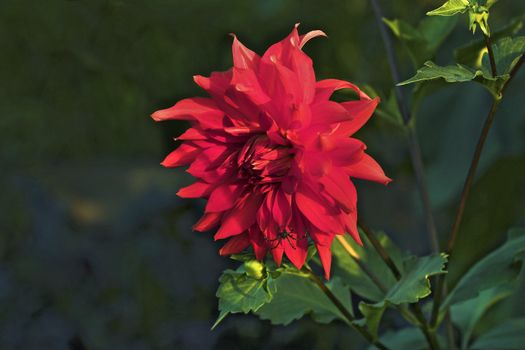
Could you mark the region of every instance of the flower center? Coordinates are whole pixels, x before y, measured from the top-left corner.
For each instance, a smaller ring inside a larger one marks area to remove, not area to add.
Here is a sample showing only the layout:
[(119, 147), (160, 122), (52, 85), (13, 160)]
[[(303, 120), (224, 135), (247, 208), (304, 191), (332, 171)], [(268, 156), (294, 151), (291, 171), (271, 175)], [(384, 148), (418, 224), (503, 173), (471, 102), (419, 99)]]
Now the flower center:
[(251, 138), (245, 145), (240, 152), (237, 160), (241, 177), (245, 179), (251, 184), (266, 184), (280, 182), (286, 177), (291, 166), (291, 162), (294, 156), (292, 148), (272, 143), (266, 135), (258, 135)]

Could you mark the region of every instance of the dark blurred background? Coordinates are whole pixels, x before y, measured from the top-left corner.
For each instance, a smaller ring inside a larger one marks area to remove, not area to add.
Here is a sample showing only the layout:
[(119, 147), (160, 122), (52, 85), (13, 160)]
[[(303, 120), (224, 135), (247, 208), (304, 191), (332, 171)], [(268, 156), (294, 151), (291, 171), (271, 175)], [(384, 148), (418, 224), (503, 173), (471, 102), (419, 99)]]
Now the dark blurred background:
[[(269, 45), (287, 35), (295, 22), (301, 22), (301, 31), (323, 29), (330, 37), (311, 41), (304, 50), (314, 58), (318, 79), (334, 77), (372, 86), (383, 95), (389, 95), (392, 83), (379, 33), (368, 1), (233, 0), (229, 1), (108, 0), (42, 1), (0, 0), (0, 349), (96, 350), (101, 349), (359, 349), (360, 339), (340, 324), (318, 326), (306, 318), (287, 327), (274, 327), (251, 316), (232, 316), (214, 331), (209, 330), (217, 314), (215, 292), (220, 271), (234, 263), (217, 255), (218, 246), (210, 235), (190, 231), (202, 209), (202, 203), (176, 198), (175, 191), (192, 180), (180, 169), (164, 169), (158, 164), (176, 144), (172, 139), (187, 126), (181, 122), (153, 123), (148, 114), (182, 98), (201, 94), (191, 76), (231, 67), (231, 31), (249, 47), (260, 53)], [(525, 223), (525, 111), (523, 107), (525, 73), (512, 82), (489, 139), (458, 242), (451, 280), (504, 238), (507, 228)], [(419, 110), (417, 122), (431, 194), (440, 233), (445, 237), (477, 138), (490, 101), (488, 93), (475, 84), (450, 86), (426, 99)], [(420, 254), (430, 252), (403, 132), (377, 116), (358, 135), (369, 145), (369, 150), (395, 181), (387, 187), (358, 181), (361, 216), (371, 227), (387, 231), (400, 246)], [(400, 17), (415, 25), (425, 12), (440, 5), (442, 1), (384, 1), (385, 11), (388, 18)], [(452, 63), (453, 49), (473, 39), (463, 17), (437, 57), (438, 64)], [(511, 16), (525, 13), (525, 3), (516, 0), (497, 3), (490, 20), (493, 28), (506, 24)], [(515, 303), (524, 295), (522, 291), (501, 305), (495, 315), (523, 312), (523, 303)], [(415, 72), (399, 45), (404, 79)]]

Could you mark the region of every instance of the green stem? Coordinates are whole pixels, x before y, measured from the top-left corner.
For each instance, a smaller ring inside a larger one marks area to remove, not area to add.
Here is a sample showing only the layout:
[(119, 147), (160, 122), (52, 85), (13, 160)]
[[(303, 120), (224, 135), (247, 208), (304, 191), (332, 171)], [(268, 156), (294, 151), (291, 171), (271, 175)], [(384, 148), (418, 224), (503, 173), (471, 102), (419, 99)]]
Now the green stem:
[[(392, 272), (398, 282), (402, 277), (401, 273), (385, 248), (381, 244), (375, 235), (372, 230), (371, 230), (360, 222), (359, 225), (375, 249)], [(419, 322), (419, 327), (426, 338), (431, 350), (436, 350), (440, 349), (435, 333), (430, 329), (429, 324), (424, 316), (419, 304), (410, 304), (410, 310), (411, 312)], [(402, 309), (399, 311), (403, 313)]]
[(358, 332), (370, 343), (382, 350), (389, 350), (389, 348), (376, 339), (364, 328), (358, 326), (354, 324), (355, 319), (347, 309), (325, 284), (310, 268), (304, 267), (304, 270), (308, 273), (310, 277), (337, 308), (343, 315), (347, 320), (349, 325)]
[(500, 99), (494, 99), (486, 119), (478, 141), (476, 147), (462, 191), (459, 204), (447, 246), (447, 251), (450, 255), (454, 247), (466, 204), (474, 179), (484, 146), (486, 140), (495, 118), (496, 112), (500, 102)]
[(491, 68), (492, 76), (495, 77), (497, 76), (497, 69), (496, 62), (495, 60), (493, 51), (490, 37), (488, 35), (484, 34), (485, 43), (487, 48)]
[[(500, 91), (499, 98), (494, 98), (477, 143), (476, 147), (467, 176), (465, 180), (460, 200), (451, 232), (448, 240), (447, 249), (448, 254), (452, 255), (455, 244), (461, 223), (468, 196), (473, 183), (477, 168), (483, 149), (486, 140), (491, 127), (495, 118), (497, 109), (503, 98), (503, 95), (509, 84), (514, 78), (525, 61), (525, 56), (523, 54), (509, 74), (509, 79), (505, 82)], [(444, 276), (440, 276), (437, 281), (436, 290), (430, 323), (431, 327), (435, 328), (439, 318), (440, 306), (446, 295), (446, 285)]]
[(397, 267), (387, 251), (381, 244), (373, 232), (366, 226), (361, 222), (357, 223), (367, 237), (367, 238), (371, 243), (377, 252), (391, 271), (396, 279), (398, 281), (401, 277), (401, 273)]
[[(425, 222), (432, 250), (435, 254), (439, 252), (439, 244), (437, 232), (431, 206), (428, 188), (427, 187), (424, 172), (424, 168), (421, 155), (421, 151), (415, 129), (410, 122), (412, 118), (402, 88), (396, 85), (394, 88), (396, 100), (399, 107), (402, 118), (408, 133), (408, 146), (416, 180), (420, 195), (425, 217)], [(393, 42), (391, 35), (383, 21), (383, 12), (378, 0), (371, 0), (375, 16), (385, 48), (387, 58), (394, 83), (397, 83), (401, 81), (398, 62), (395, 53)]]

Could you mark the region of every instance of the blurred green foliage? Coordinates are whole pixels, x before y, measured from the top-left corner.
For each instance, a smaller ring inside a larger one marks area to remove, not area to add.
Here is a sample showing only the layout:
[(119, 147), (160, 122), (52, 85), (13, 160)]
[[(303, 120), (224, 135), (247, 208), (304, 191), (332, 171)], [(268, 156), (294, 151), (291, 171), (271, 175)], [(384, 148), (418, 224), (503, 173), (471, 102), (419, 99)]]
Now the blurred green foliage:
[[(0, 1), (0, 185), (0, 349), (235, 349), (347, 349), (359, 346), (359, 340), (339, 324), (319, 326), (304, 320), (283, 329), (248, 317), (232, 317), (211, 333), (209, 329), (217, 315), (215, 292), (220, 271), (232, 264), (217, 254), (217, 246), (209, 235), (190, 232), (202, 204), (178, 200), (173, 193), (189, 180), (181, 170), (164, 170), (157, 164), (175, 144), (172, 140), (184, 127), (183, 123), (154, 124), (148, 116), (152, 111), (169, 106), (181, 98), (202, 93), (192, 82), (192, 75), (227, 69), (231, 64), (229, 32), (235, 32), (246, 45), (260, 53), (270, 44), (288, 34), (295, 22), (302, 22), (301, 30), (323, 29), (329, 38), (312, 41), (304, 50), (313, 57), (319, 78), (336, 77), (371, 86), (385, 97), (391, 91), (392, 83), (376, 23), (367, 1), (233, 0), (229, 1), (107, 0)], [(522, 107), (524, 74), (515, 79), (497, 116), (459, 236), (449, 278), (453, 284), (462, 272), (503, 240), (508, 227), (525, 224), (525, 113)], [(490, 97), (480, 86), (469, 84), (441, 90), (423, 101), (418, 110), (417, 124), (440, 235), (445, 238)], [(385, 230), (402, 247), (423, 254), (429, 250), (403, 133), (378, 114), (359, 135), (395, 181), (387, 187), (359, 182), (361, 216), (371, 227)], [(400, 18), (414, 26), (439, 1), (382, 1), (388, 19)], [(455, 49), (473, 40), (466, 20), (459, 22), (435, 60), (440, 66), (452, 63)], [(508, 23), (511, 17), (525, 13), (525, 5), (520, 1), (499, 2), (489, 18), (494, 31)], [(496, 316), (478, 324), (484, 328), (522, 310), (522, 291), (499, 306)], [(416, 72), (404, 47), (398, 46), (404, 79)], [(384, 321), (395, 327), (397, 319)]]

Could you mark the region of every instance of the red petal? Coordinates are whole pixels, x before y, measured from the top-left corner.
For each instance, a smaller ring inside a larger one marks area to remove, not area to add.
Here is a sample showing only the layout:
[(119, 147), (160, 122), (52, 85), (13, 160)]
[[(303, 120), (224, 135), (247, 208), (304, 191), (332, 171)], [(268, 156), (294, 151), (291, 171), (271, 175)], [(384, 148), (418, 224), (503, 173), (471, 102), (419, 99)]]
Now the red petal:
[(229, 70), (224, 72), (213, 72), (210, 77), (206, 77), (199, 75), (193, 76), (194, 82), (213, 96), (218, 96), (222, 95), (228, 86), (231, 80), (232, 75), (232, 71)]
[(205, 210), (205, 212), (219, 212), (228, 210), (232, 208), (235, 204), (243, 190), (244, 186), (237, 184), (225, 184), (219, 186), (212, 191), (207, 203)]
[(320, 195), (315, 193), (304, 185), (299, 187), (295, 195), (295, 202), (297, 206), (306, 219), (309, 221), (319, 229), (328, 233), (340, 233), (344, 232), (342, 224), (338, 221), (336, 217), (338, 213), (329, 208), (326, 202)]
[(355, 210), (357, 201), (357, 193), (354, 185), (350, 179), (348, 175), (340, 171), (333, 171), (320, 178), (320, 182), (323, 186), (325, 191), (341, 205), (341, 206), (347, 213), (353, 210)]
[(386, 185), (387, 184), (392, 181), (389, 177), (387, 177), (379, 164), (371, 157), (364, 152), (362, 158), (358, 161), (350, 165), (345, 166), (345, 170), (349, 176), (361, 179), (378, 182)]
[(282, 258), (284, 251), (284, 249), (281, 244), (280, 244), (273, 248), (271, 249), (271, 253), (275, 262), (278, 266), (280, 266), (282, 262)]
[(343, 122), (340, 129), (338, 132), (346, 136), (350, 136), (360, 129), (369, 119), (372, 115), (376, 107), (379, 102), (379, 98), (375, 98), (371, 100), (365, 100), (344, 102), (340, 104), (348, 111), (351, 118), (351, 120)]
[(301, 269), (303, 266), (307, 256), (308, 250), (308, 241), (305, 235), (304, 236), (297, 234), (295, 239), (290, 238), (281, 240), (285, 253), (288, 258), (297, 269)]
[(346, 81), (335, 79), (324, 79), (326, 80), (321, 80), (316, 83), (316, 93), (314, 103), (327, 100), (330, 98), (334, 91), (347, 88), (351, 89), (358, 93), (360, 99), (364, 99), (369, 100), (370, 98), (355, 85)]
[(352, 119), (350, 112), (346, 109), (339, 103), (331, 101), (324, 101), (315, 104), (311, 106), (312, 116), (312, 120), (311, 125), (313, 126), (321, 124), (332, 124), (350, 120)]
[(241, 198), (230, 212), (224, 216), (221, 226), (213, 238), (216, 240), (221, 239), (240, 234), (246, 230), (255, 223), (257, 210), (259, 209), (263, 196), (258, 193), (249, 193), (242, 198)]
[(189, 98), (181, 100), (171, 107), (170, 108), (157, 111), (152, 114), (152, 118), (156, 121), (171, 120), (187, 120), (199, 122), (203, 128), (222, 128), (222, 119), (225, 113), (219, 109), (213, 100), (209, 98), (196, 97), (194, 98)]
[(286, 193), (280, 189), (275, 192), (275, 196), (272, 210), (271, 210), (273, 218), (279, 227), (284, 229), (290, 221), (291, 217), (291, 195)]
[(357, 225), (357, 210), (355, 210), (350, 213), (342, 215), (346, 216), (342, 219), (345, 221), (345, 227), (348, 233), (356, 242), (357, 243), (362, 246), (362, 241), (360, 237)]
[(235, 68), (254, 69), (257, 67), (260, 57), (254, 52), (243, 45), (237, 38), (235, 34), (231, 34), (233, 37), (232, 51), (234, 64)]
[(218, 225), (222, 217), (223, 213), (222, 213), (216, 212), (218, 213), (205, 213), (201, 218), (192, 228), (196, 231), (202, 232), (207, 231)]
[(229, 239), (229, 241), (219, 250), (219, 254), (223, 256), (240, 253), (250, 245), (250, 240), (248, 235), (247, 233), (241, 235), (235, 236)]
[(325, 277), (328, 281), (330, 278), (331, 261), (332, 257), (331, 252), (330, 245), (327, 246), (323, 245), (316, 245), (317, 250), (325, 273)]
[(196, 182), (186, 187), (180, 189), (177, 193), (178, 196), (182, 198), (199, 198), (208, 196), (213, 186), (207, 183), (203, 182)]
[(328, 137), (325, 139), (319, 138), (323, 142), (322, 147), (328, 152), (327, 154), (332, 161), (334, 166), (346, 166), (355, 162), (356, 160), (361, 158), (364, 150), (366, 149), (366, 145), (361, 141), (357, 139), (353, 138), (332, 138)]
[(263, 260), (267, 252), (267, 247), (266, 242), (262, 233), (258, 227), (256, 226), (258, 225), (254, 225), (249, 229), (249, 233), (252, 246), (257, 260)]
[(207, 140), (208, 136), (204, 133), (202, 131), (195, 128), (189, 128), (182, 134), (175, 139), (177, 140), (181, 140), (185, 141), (190, 140)]
[[(300, 49), (301, 39), (298, 34), (297, 25), (286, 38), (270, 47), (264, 54), (261, 60), (259, 76), (264, 84), (268, 89), (270, 97), (283, 99), (288, 93), (293, 97), (293, 102), (297, 104), (302, 103), (310, 104), (315, 94), (315, 74), (313, 70), (311, 59)], [(280, 83), (284, 87), (284, 91), (274, 88)]]
[(323, 31), (319, 30), (313, 30), (315, 31), (311, 31), (305, 34), (300, 36), (300, 39), (299, 48), (301, 48), (310, 40), (316, 37), (321, 36), (327, 37), (327, 36)]
[(183, 142), (177, 149), (173, 151), (165, 158), (161, 164), (165, 167), (174, 167), (183, 166), (188, 164), (192, 162), (195, 158), (201, 151), (200, 149), (193, 145), (188, 144)]

